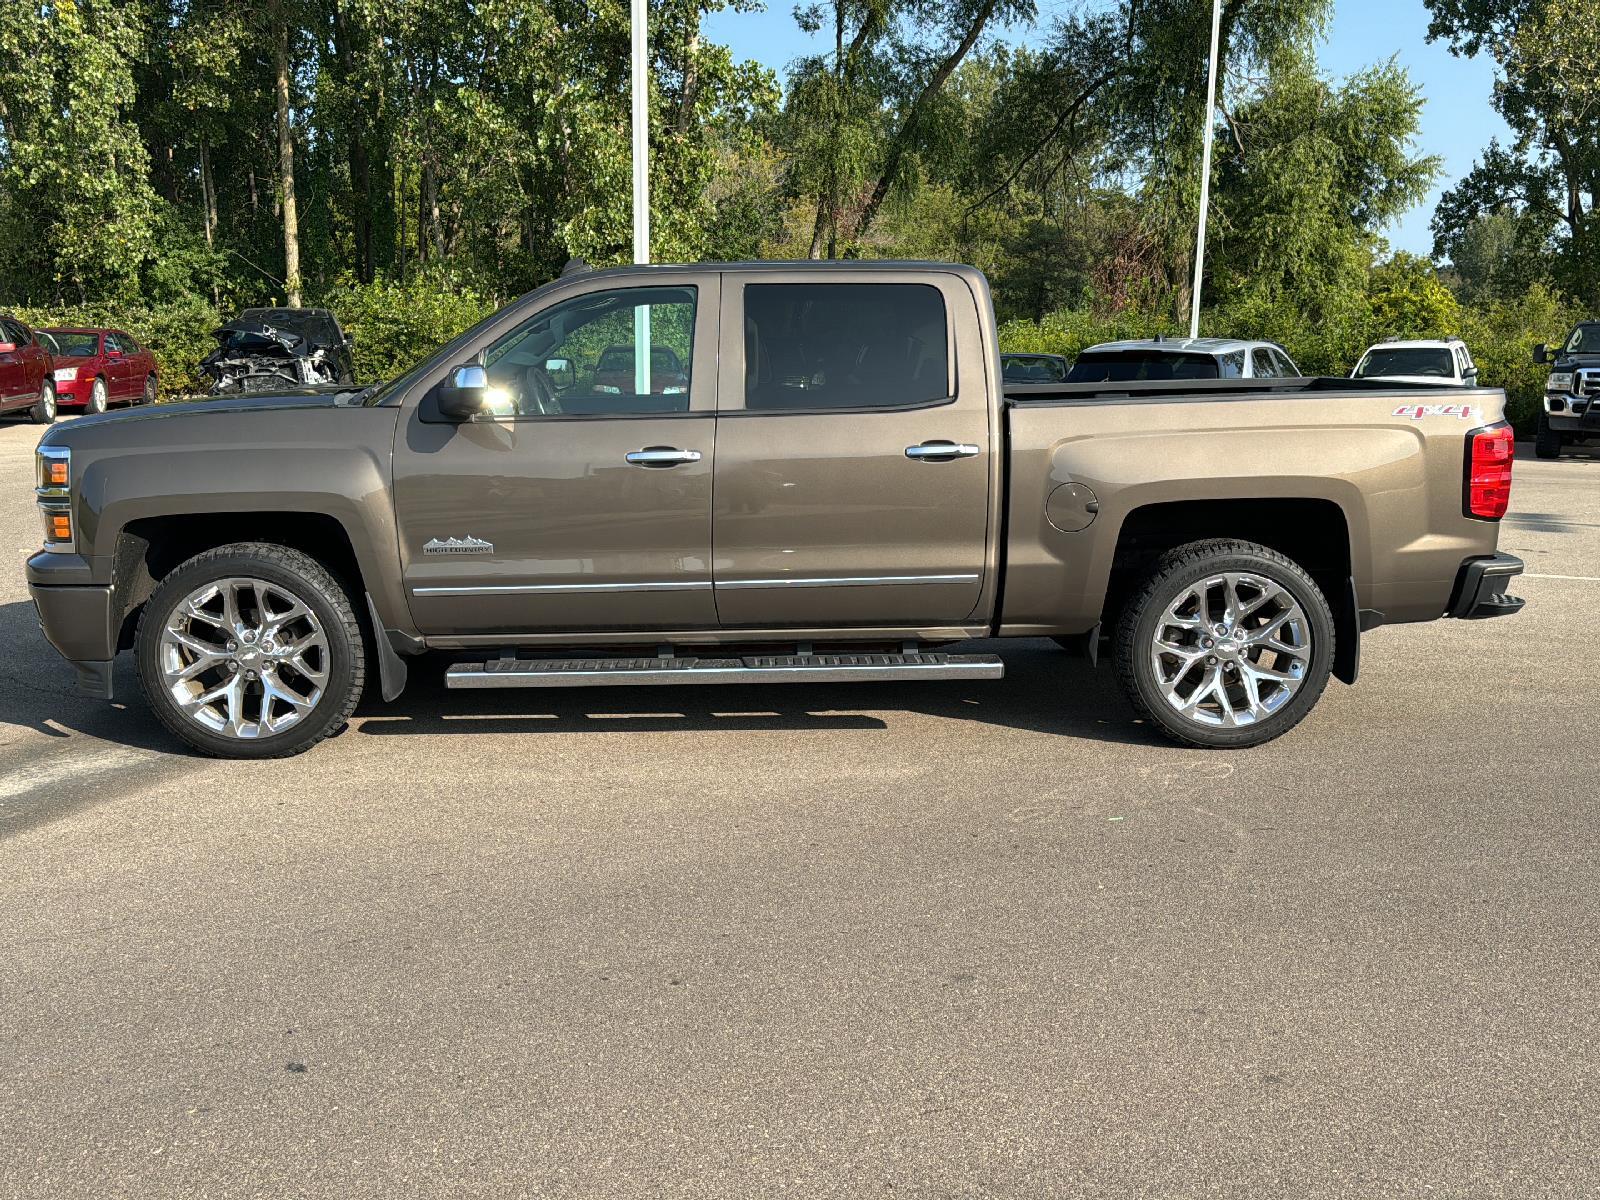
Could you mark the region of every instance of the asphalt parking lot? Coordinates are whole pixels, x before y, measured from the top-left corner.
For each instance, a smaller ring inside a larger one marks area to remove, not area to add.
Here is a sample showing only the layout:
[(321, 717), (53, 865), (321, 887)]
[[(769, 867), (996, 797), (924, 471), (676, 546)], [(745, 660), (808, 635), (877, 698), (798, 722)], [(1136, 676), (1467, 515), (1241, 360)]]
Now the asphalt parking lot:
[(1007, 683), (450, 695), (426, 679), (392, 706), (368, 702), (345, 734), (287, 763), (219, 763), (188, 757), (143, 709), (125, 655), (114, 706), (75, 698), (68, 669), (38, 635), (20, 570), (40, 534), (31, 496), (32, 426), (0, 426), (0, 875), (0, 1196), (1324, 1196), (1591, 1196), (1600, 1191), (1600, 882), (1600, 639), (1586, 631), (1600, 600), (1600, 454), (1520, 464), (1501, 545), (1529, 562), (1519, 618), (1383, 629), (1366, 638), (1360, 686), (1334, 685), (1309, 721), (1270, 746), (1234, 754), (1180, 751), (1136, 725), (1110, 679), (1041, 642), (1006, 643)]

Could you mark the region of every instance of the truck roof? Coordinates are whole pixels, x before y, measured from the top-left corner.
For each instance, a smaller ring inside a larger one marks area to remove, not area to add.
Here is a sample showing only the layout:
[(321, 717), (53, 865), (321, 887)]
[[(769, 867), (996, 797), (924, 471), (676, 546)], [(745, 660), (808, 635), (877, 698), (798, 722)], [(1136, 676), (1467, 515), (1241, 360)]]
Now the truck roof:
[(1207, 337), (1194, 338), (1175, 337), (1158, 339), (1132, 339), (1098, 344), (1087, 347), (1082, 353), (1105, 352), (1124, 352), (1142, 350), (1159, 350), (1165, 352), (1182, 352), (1209, 355), (1225, 354), (1265, 346), (1282, 349), (1277, 343), (1261, 340), (1235, 339)]

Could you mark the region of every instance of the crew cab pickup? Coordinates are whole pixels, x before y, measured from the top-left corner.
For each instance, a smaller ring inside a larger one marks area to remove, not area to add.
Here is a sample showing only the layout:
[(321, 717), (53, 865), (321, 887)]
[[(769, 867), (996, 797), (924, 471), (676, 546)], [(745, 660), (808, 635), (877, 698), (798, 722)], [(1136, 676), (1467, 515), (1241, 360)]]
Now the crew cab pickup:
[[(569, 274), (509, 305), (389, 382), (360, 391), (223, 398), (89, 417), (46, 434), (37, 454), (45, 544), (26, 569), (45, 637), (76, 666), (82, 691), (109, 699), (116, 654), (131, 648), (147, 702), (171, 731), (206, 754), (260, 758), (300, 752), (345, 724), (370, 677), (389, 701), (426, 651), (453, 688), (1000, 679), (1004, 660), (959, 646), (973, 638), (1053, 638), (1096, 659), (1107, 646), (1138, 715), (1181, 743), (1243, 747), (1280, 735), (1305, 717), (1331, 676), (1354, 682), (1361, 634), (1380, 624), (1515, 613), (1523, 603), (1505, 590), (1522, 563), (1497, 551), (1498, 521), (1508, 506), (1513, 446), (1499, 391), (1433, 389), (1330, 378), (1003, 385), (988, 285), (978, 270), (937, 263), (847, 263), (638, 267)], [(656, 388), (661, 347), (678, 359), (683, 385)], [(617, 369), (617, 347), (633, 347), (633, 371)]]

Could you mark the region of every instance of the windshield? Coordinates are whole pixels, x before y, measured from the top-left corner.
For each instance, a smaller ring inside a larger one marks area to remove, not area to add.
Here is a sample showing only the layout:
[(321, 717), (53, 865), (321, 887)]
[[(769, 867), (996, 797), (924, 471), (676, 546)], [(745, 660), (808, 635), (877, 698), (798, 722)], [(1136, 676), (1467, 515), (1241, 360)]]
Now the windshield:
[(1425, 376), (1443, 378), (1453, 378), (1455, 374), (1452, 353), (1448, 348), (1379, 348), (1370, 351), (1354, 373), (1357, 378), (1400, 376)]
[(1079, 356), (1067, 376), (1067, 382), (1108, 382), (1209, 379), (1219, 378), (1219, 368), (1216, 360), (1207, 355), (1154, 350), (1131, 350), (1108, 352), (1088, 352)]
[(1011, 355), (1003, 357), (1003, 379), (1013, 382), (1055, 383), (1065, 381), (1068, 373), (1064, 360), (1053, 356), (1029, 356)]
[(69, 356), (86, 357), (95, 355), (98, 351), (98, 335), (91, 333), (58, 332), (51, 335), (59, 347), (58, 353)]
[(272, 327), (280, 331), (293, 333), (315, 344), (327, 347), (336, 345), (339, 339), (333, 319), (327, 312), (318, 310), (273, 309), (245, 309), (240, 316), (241, 321), (261, 323)]
[(1600, 354), (1600, 324), (1587, 324), (1578, 326), (1571, 335), (1564, 350), (1569, 354)]

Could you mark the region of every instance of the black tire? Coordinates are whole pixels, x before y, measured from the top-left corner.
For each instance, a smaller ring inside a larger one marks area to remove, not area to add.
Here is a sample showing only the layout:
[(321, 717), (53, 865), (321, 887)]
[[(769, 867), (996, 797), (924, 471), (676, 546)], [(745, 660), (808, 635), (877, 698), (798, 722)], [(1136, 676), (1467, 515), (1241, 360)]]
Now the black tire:
[(106, 412), (108, 405), (108, 386), (104, 378), (97, 378), (92, 383), (90, 399), (85, 404), (85, 415), (96, 415)]
[(50, 425), (56, 421), (58, 414), (58, 403), (53, 381), (47, 380), (41, 386), (40, 397), (29, 410), (30, 419), (36, 424)]
[(1563, 443), (1562, 435), (1550, 427), (1547, 414), (1541, 412), (1538, 417), (1535, 442), (1535, 454), (1538, 459), (1550, 460), (1559, 458)]
[[(1205, 748), (1245, 748), (1269, 741), (1292, 729), (1311, 710), (1326, 687), (1335, 653), (1335, 631), (1331, 609), (1322, 591), (1302, 567), (1280, 553), (1254, 543), (1223, 539), (1191, 543), (1164, 553), (1127, 603), (1117, 627), (1115, 653), (1120, 680), (1135, 709), (1169, 738), (1181, 744)], [(1281, 707), (1251, 724), (1239, 726), (1210, 725), (1183, 715), (1166, 700), (1150, 651), (1169, 608), (1186, 589), (1222, 572), (1242, 572), (1263, 578), (1285, 590), (1306, 616), (1309, 662), (1296, 690)]]
[[(269, 543), (238, 543), (197, 554), (163, 578), (143, 608), (135, 637), (135, 657), (142, 687), (152, 711), (171, 732), (202, 754), (222, 758), (266, 759), (288, 757), (301, 753), (344, 728), (361, 695), (365, 680), (365, 645), (354, 605), (347, 591), (325, 567), (304, 552)], [(310, 712), (282, 733), (249, 738), (234, 737), (207, 729), (183, 713), (164, 685), (160, 657), (162, 632), (172, 611), (196, 588), (232, 576), (248, 576), (285, 588), (309, 608), (325, 632), (328, 645), (327, 679), (322, 695)]]
[(158, 390), (157, 378), (153, 374), (146, 377), (141, 394), (132, 401), (133, 405), (152, 404), (156, 401)]

